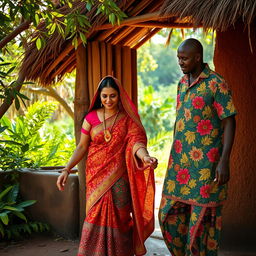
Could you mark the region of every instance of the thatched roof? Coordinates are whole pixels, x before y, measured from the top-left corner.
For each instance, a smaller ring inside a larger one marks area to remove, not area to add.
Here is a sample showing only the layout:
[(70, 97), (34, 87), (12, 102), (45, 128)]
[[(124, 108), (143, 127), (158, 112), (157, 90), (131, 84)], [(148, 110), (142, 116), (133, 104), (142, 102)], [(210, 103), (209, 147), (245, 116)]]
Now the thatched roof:
[[(88, 41), (102, 41), (117, 45), (128, 46), (136, 49), (158, 32), (162, 27), (185, 28), (202, 26), (205, 28), (212, 28), (218, 30), (226, 30), (229, 26), (234, 24), (241, 17), (245, 24), (250, 24), (255, 16), (256, 0), (157, 0), (116, 0), (117, 5), (127, 14), (128, 18), (123, 21), (120, 26), (113, 26), (102, 16), (95, 16), (97, 5), (87, 14), (92, 25), (87, 37)], [(76, 67), (76, 61), (75, 50), (70, 41), (64, 39), (59, 35), (55, 34), (48, 39), (46, 46), (39, 51), (36, 48), (35, 41), (30, 43), (25, 53), (24, 60), (21, 67), (21, 72), (25, 73), (26, 79), (39, 82), (43, 86), (49, 85), (61, 79), (65, 73), (70, 72)], [(85, 4), (78, 1), (73, 7), (78, 9), (85, 14)], [(70, 10), (63, 6), (60, 11), (66, 13)]]
[(227, 30), (230, 26), (234, 25), (238, 19), (242, 19), (245, 25), (249, 25), (255, 17), (256, 11), (256, 0), (166, 0), (163, 5), (161, 9), (161, 15), (168, 15), (172, 14), (181, 18), (190, 17), (190, 21), (196, 26), (201, 24), (205, 29), (210, 28), (217, 30), (223, 31)]

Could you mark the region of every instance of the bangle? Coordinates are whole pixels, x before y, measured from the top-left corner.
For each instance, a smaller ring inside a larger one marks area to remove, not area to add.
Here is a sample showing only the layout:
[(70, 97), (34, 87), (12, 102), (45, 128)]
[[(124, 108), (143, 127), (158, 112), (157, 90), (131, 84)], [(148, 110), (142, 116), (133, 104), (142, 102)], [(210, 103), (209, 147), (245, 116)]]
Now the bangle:
[(70, 171), (66, 169), (64, 169), (60, 172), (64, 173), (62, 172), (68, 172), (66, 173), (70, 174)]

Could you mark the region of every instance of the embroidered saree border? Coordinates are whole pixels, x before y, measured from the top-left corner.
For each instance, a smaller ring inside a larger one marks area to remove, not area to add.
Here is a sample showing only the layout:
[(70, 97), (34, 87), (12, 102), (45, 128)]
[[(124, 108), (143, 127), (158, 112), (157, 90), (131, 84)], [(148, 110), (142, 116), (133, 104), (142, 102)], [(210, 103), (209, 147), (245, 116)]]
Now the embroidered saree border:
[(111, 175), (105, 179), (103, 183), (96, 189), (94, 191), (86, 201), (86, 216), (90, 210), (104, 194), (108, 191), (119, 178), (125, 173), (126, 169), (124, 168), (120, 168), (114, 171), (113, 171)]

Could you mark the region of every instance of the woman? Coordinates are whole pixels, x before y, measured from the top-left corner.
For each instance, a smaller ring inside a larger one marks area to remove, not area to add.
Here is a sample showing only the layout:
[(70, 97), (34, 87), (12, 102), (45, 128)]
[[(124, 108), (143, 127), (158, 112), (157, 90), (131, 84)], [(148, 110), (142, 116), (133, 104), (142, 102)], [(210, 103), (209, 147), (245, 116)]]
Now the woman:
[(86, 167), (86, 216), (82, 232), (78, 256), (122, 256), (143, 255), (147, 252), (143, 243), (154, 230), (154, 175), (153, 171), (157, 166), (157, 159), (149, 155), (146, 148), (146, 135), (135, 107), (117, 79), (107, 75), (100, 83), (91, 105), (83, 123), (80, 141), (71, 159), (56, 182), (59, 190), (63, 190), (70, 171), (84, 156), (88, 152)]

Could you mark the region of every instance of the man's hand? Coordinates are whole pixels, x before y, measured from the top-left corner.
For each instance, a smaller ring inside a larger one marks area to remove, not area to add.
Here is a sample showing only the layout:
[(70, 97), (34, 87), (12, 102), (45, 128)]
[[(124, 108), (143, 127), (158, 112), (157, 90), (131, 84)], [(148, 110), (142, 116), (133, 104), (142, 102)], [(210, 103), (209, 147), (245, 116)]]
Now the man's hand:
[(229, 160), (223, 160), (221, 159), (218, 164), (216, 168), (216, 172), (214, 181), (218, 183), (218, 185), (222, 185), (227, 183), (229, 181), (230, 177), (230, 171), (229, 164)]

